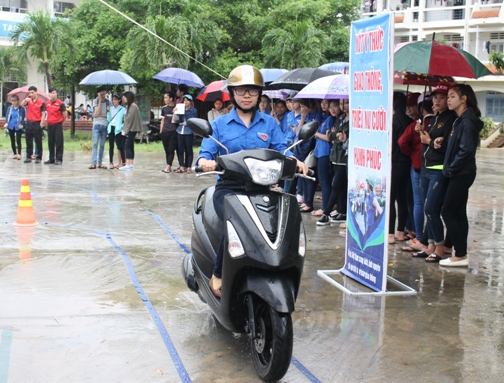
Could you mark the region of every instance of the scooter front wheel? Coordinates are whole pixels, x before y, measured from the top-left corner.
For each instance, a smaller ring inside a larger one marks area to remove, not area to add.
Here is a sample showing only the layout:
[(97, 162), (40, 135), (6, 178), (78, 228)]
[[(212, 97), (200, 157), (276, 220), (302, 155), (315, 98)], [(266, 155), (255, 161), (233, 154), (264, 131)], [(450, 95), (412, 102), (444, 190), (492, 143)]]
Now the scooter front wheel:
[(259, 376), (264, 380), (270, 382), (275, 382), (282, 378), (287, 371), (291, 361), (293, 344), (293, 331), (291, 314), (279, 313), (263, 301), (256, 305), (255, 316), (256, 337), (251, 340), (252, 356), (255, 368)]

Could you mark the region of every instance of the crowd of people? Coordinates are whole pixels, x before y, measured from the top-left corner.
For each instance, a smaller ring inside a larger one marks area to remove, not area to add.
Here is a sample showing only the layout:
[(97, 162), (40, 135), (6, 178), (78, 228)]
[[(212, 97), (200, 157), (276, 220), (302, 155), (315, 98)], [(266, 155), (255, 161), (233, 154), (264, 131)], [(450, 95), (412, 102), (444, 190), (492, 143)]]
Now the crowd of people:
[[(456, 84), (451, 86), (439, 85), (429, 94), (394, 92), (392, 134), (392, 164), (390, 185), (388, 243), (393, 244), (397, 241), (408, 241), (402, 250), (413, 252), (413, 257), (448, 266), (467, 266), (467, 247), (468, 225), (466, 210), (469, 190), (476, 176), (475, 154), (483, 124), (474, 92), (469, 85)], [(312, 167), (316, 173), (316, 182), (302, 177), (276, 186), (278, 190), (297, 195), (300, 211), (318, 217), (316, 224), (323, 227), (337, 222), (344, 233), (347, 212), (349, 121), (349, 99), (331, 100), (297, 99), (294, 91), (285, 99), (272, 100), (261, 92), (264, 85), (261, 78), (246, 87), (230, 86), (231, 102), (227, 108), (221, 98), (215, 99), (207, 117), (215, 130), (233, 129), (238, 120), (247, 127), (258, 117), (260, 124), (265, 124), (261, 116), (268, 116), (287, 147), (296, 141), (300, 127), (311, 121), (319, 122), (319, 129), (313, 138), (294, 147), (293, 154), (300, 163)], [(104, 147), (108, 136), (109, 148), (109, 168), (126, 171), (134, 169), (134, 141), (136, 134), (142, 130), (140, 112), (132, 92), (126, 92), (121, 96), (114, 93), (111, 103), (106, 97), (106, 88), (100, 87), (93, 102), (92, 159), (89, 169), (106, 168), (103, 163)], [(49, 159), (44, 163), (60, 165), (63, 160), (63, 138), (62, 123), (66, 118), (67, 111), (65, 103), (59, 100), (57, 89), (49, 89), (51, 99), (44, 103), (37, 95), (37, 89), (32, 86), (26, 99), (21, 101), (14, 95), (11, 99), (12, 104), (7, 110), (5, 127), (9, 130), (14, 158), (21, 159), (21, 129), (26, 129), (26, 162), (31, 162), (34, 154), (36, 164), (42, 161), (42, 126), (48, 129)], [(161, 172), (190, 173), (193, 162), (193, 134), (187, 126), (188, 119), (199, 116), (187, 85), (180, 84), (175, 92), (164, 93), (164, 105), (161, 111), (160, 135), (164, 148), (166, 165)], [(367, 180), (366, 185), (352, 194), (351, 209), (370, 217), (382, 214), (385, 204), (381, 194), (385, 191), (375, 185), (375, 180)], [(317, 186), (321, 191), (321, 207), (315, 210), (314, 202)], [(197, 161), (203, 166), (210, 157), (206, 158), (199, 154)], [(240, 138), (234, 143), (244, 148), (248, 146)], [(179, 167), (172, 169), (176, 151)], [(117, 163), (114, 165), (114, 152), (117, 148)]]

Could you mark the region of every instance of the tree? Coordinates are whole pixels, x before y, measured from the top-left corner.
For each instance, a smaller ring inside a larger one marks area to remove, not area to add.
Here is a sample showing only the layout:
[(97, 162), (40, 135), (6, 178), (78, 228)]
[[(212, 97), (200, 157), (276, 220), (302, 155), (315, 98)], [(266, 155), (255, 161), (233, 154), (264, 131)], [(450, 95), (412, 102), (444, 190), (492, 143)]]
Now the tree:
[(18, 25), (10, 34), (10, 38), (12, 39), (17, 55), (20, 60), (30, 57), (35, 60), (39, 61), (39, 73), (44, 73), (46, 77), (48, 88), (52, 87), (52, 75), (50, 69), (50, 64), (53, 59), (63, 47), (71, 47), (71, 42), (70, 29), (66, 21), (59, 19), (53, 19), (48, 11), (39, 11), (34, 13), (28, 13), (26, 20)]
[(7, 49), (0, 49), (0, 78), (5, 79), (8, 74), (12, 74), (16, 79), (19, 83), (26, 83), (26, 66), (25, 62), (19, 62), (12, 47), (11, 47)]
[(315, 28), (310, 22), (304, 21), (295, 25), (292, 29), (288, 30), (279, 28), (274, 29), (265, 34), (263, 41), (263, 51), (266, 55), (264, 60), (266, 67), (276, 67), (288, 69), (292, 69), (304, 67), (318, 67), (324, 58), (324, 47), (328, 44), (329, 40), (328, 36), (322, 31)]
[(503, 72), (501, 71), (504, 70), (504, 54), (501, 52), (492, 51), (489, 56), (490, 63), (495, 66), (495, 67), (499, 72)]

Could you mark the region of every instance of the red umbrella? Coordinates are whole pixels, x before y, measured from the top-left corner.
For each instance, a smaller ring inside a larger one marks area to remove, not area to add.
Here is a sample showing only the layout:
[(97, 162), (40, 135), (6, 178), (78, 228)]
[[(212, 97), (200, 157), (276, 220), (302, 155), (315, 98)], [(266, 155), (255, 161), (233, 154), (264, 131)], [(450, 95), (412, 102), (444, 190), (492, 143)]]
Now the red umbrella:
[(196, 98), (197, 100), (204, 101), (212, 102), (220, 98), (223, 102), (230, 101), (229, 93), (221, 89), (226, 89), (226, 82), (222, 80), (218, 80), (210, 83)]
[[(8, 95), (8, 99), (7, 101), (11, 102), (11, 96), (16, 95), (17, 95), (20, 101), (21, 101), (27, 98), (28, 94), (28, 90), (29, 86), (26, 86), (14, 89), (7, 94)], [(44, 102), (49, 100), (50, 96), (46, 93), (38, 89), (37, 91), (38, 97), (42, 99)]]

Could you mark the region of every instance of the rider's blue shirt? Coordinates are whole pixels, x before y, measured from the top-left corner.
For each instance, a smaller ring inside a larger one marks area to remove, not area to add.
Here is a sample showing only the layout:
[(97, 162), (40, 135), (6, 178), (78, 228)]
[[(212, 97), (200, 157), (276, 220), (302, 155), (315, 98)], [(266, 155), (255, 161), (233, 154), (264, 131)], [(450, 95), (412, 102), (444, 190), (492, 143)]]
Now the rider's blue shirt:
[[(273, 149), (283, 153), (287, 148), (286, 138), (277, 122), (271, 116), (256, 112), (248, 128), (247, 128), (238, 115), (234, 108), (231, 112), (217, 119), (212, 122), (213, 137), (229, 149), (229, 153), (234, 153), (243, 150), (260, 148)], [(226, 154), (225, 150), (209, 138), (204, 137), (196, 165), (201, 157), (210, 160), (215, 160), (215, 156), (218, 152), (221, 155)], [(289, 151), (285, 154), (289, 156), (293, 154)]]

